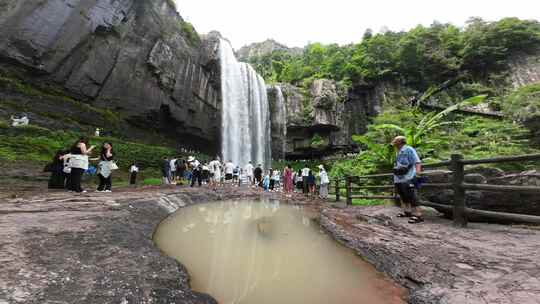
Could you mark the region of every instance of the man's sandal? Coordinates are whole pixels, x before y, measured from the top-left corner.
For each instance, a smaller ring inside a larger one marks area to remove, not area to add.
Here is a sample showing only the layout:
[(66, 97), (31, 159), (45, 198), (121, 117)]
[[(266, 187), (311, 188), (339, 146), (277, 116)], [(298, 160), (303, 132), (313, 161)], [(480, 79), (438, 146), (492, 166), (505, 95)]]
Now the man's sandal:
[(412, 216), (412, 213), (408, 212), (403, 212), (405, 213), (401, 213), (397, 215), (397, 217), (402, 218), (406, 217), (408, 218)]
[(412, 216), (410, 220), (409, 219), (408, 223), (413, 224), (421, 223), (425, 221), (424, 220), (422, 217), (414, 216)]

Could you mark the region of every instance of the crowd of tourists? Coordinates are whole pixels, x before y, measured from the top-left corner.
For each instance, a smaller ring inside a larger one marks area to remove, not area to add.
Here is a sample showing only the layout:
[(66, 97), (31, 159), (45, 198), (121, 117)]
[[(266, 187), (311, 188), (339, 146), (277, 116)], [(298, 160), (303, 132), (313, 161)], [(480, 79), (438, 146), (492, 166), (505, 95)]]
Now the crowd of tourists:
[(192, 187), (199, 186), (208, 186), (216, 189), (219, 187), (230, 187), (249, 186), (270, 192), (282, 192), (286, 195), (290, 196), (295, 192), (300, 192), (310, 196), (314, 196), (318, 193), (321, 198), (326, 198), (328, 194), (329, 177), (323, 165), (318, 166), (318, 172), (316, 173), (306, 166), (302, 169), (298, 171), (293, 170), (291, 165), (286, 166), (283, 170), (271, 169), (264, 169), (261, 163), (256, 166), (250, 161), (247, 165), (242, 167), (230, 160), (224, 162), (218, 157), (208, 162), (202, 163), (194, 157), (191, 156), (186, 159), (182, 159), (174, 157), (163, 157), (161, 168), (162, 176), (162, 184), (186, 184)]
[[(224, 162), (218, 157), (209, 162), (202, 163), (191, 155), (186, 160), (175, 157), (164, 157), (161, 166), (163, 184), (187, 184), (193, 187), (206, 185), (215, 189), (219, 187), (230, 187), (249, 186), (270, 192), (280, 192), (289, 197), (296, 192), (302, 193), (308, 196), (317, 196), (324, 199), (328, 196), (329, 177), (323, 165), (318, 165), (318, 172), (315, 172), (306, 165), (298, 171), (293, 170), (291, 165), (285, 166), (282, 170), (270, 168), (265, 170), (261, 164), (254, 166), (251, 161), (243, 168), (229, 160)], [(84, 174), (97, 175), (99, 182), (96, 192), (112, 192), (112, 173), (119, 168), (114, 159), (114, 150), (111, 142), (102, 142), (99, 154), (96, 158), (90, 158), (96, 146), (89, 146), (88, 140), (82, 136), (69, 149), (58, 151), (51, 162), (46, 166), (45, 171), (50, 172), (49, 189), (64, 189), (77, 193), (88, 192), (83, 189), (81, 183)], [(422, 223), (423, 219), (416, 195), (420, 179), (416, 177), (421, 171), (421, 162), (415, 149), (408, 145), (404, 136), (398, 136), (391, 143), (396, 149), (397, 153), (394, 171), (394, 183), (396, 191), (402, 201), (403, 211), (398, 217), (408, 217), (410, 223)], [(130, 177), (129, 181), (131, 185), (135, 185), (139, 169), (136, 163), (132, 163), (129, 169)], [(91, 166), (90, 161), (96, 161), (97, 167)]]

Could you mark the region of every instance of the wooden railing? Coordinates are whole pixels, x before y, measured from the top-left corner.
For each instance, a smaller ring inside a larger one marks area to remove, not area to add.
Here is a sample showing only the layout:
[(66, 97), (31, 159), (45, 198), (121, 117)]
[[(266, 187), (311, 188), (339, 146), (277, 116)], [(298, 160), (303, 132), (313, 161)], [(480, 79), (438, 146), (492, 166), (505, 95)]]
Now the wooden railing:
[[(450, 183), (431, 183), (423, 184), (421, 188), (449, 189), (453, 190), (453, 206), (445, 205), (422, 201), (420, 203), (423, 205), (443, 210), (452, 213), (454, 223), (456, 226), (465, 227), (468, 222), (468, 216), (479, 216), (496, 220), (540, 224), (540, 216), (536, 216), (520, 214), (479, 210), (466, 207), (466, 194), (467, 190), (476, 190), (502, 192), (512, 192), (540, 194), (540, 187), (532, 186), (511, 186), (505, 185), (471, 184), (465, 182), (465, 166), (471, 165), (501, 163), (531, 161), (536, 161), (540, 160), (540, 154), (471, 160), (465, 160), (462, 155), (458, 154), (451, 155), (451, 160), (442, 162), (423, 165), (423, 169), (429, 169), (447, 167), (451, 171), (424, 171), (421, 175), (451, 175)], [(347, 205), (352, 205), (353, 199), (380, 199), (399, 200), (395, 192), (393, 183), (390, 185), (369, 185), (361, 182), (368, 180), (378, 178), (394, 178), (392, 173), (379, 174), (360, 176), (348, 176), (343, 179), (336, 179), (331, 182), (332, 186), (331, 193), (336, 195), (336, 202), (341, 200), (341, 190), (345, 189)], [(372, 195), (358, 194), (358, 190), (388, 190), (393, 194), (389, 195)]]

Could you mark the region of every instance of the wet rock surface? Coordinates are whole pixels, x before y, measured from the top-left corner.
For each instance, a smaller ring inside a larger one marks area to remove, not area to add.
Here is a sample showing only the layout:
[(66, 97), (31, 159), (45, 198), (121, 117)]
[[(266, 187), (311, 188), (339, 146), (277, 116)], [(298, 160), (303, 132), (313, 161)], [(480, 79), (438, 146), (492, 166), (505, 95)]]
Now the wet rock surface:
[[(2, 278), (0, 282), (0, 303), (198, 303), (217, 303), (210, 296), (190, 291), (188, 271), (175, 261), (162, 255), (152, 242), (152, 235), (159, 222), (178, 208), (187, 205), (224, 199), (223, 193), (196, 189), (158, 190), (114, 193), (110, 195), (92, 194), (77, 196), (61, 193), (53, 193), (25, 199), (10, 200), (0, 205), (0, 261), (0, 271)], [(252, 196), (258, 193), (240, 192), (236, 194), (227, 193), (226, 198)]]
[[(171, 213), (184, 206), (200, 203), (230, 199), (251, 199), (266, 195), (282, 198), (279, 194), (265, 194), (246, 188), (221, 189), (214, 191), (207, 188), (166, 188), (122, 189), (111, 194), (92, 193), (79, 196), (55, 192), (37, 194), (15, 199), (4, 199), (0, 205), (0, 303), (216, 303), (211, 296), (191, 291), (188, 270), (174, 260), (163, 255), (152, 241), (153, 232), (159, 223)], [(399, 209), (391, 207), (344, 207), (295, 195), (286, 202), (303, 205), (321, 214), (320, 223), (329, 233), (410, 291), (409, 303), (526, 303), (540, 303), (540, 235), (539, 230), (497, 225), (473, 224), (467, 229), (453, 228), (450, 221), (440, 218), (435, 211), (427, 213), (426, 223), (413, 226), (396, 217)]]
[(344, 209), (328, 208), (323, 211), (320, 224), (333, 234), (344, 245), (354, 249), (358, 254), (410, 290), (409, 303), (451, 303), (460, 304), (491, 303), (504, 304), (517, 303), (526, 304), (540, 303), (540, 235), (537, 229), (524, 229), (507, 226), (483, 224), (470, 224), (468, 229), (453, 228), (450, 221), (432, 215), (428, 216), (425, 223), (417, 225), (408, 224), (406, 219), (397, 218), (398, 208), (380, 206), (363, 208), (353, 207)]

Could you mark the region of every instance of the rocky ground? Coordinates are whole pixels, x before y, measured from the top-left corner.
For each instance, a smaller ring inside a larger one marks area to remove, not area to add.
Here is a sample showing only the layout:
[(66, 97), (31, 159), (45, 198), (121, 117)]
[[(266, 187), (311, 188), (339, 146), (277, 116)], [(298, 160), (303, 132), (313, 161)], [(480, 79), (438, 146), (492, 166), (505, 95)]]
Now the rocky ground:
[[(140, 189), (121, 189), (111, 194), (92, 193), (78, 196), (61, 192), (39, 193), (27, 193), (21, 197), (3, 199), (0, 208), (0, 303), (216, 303), (211, 297), (190, 290), (187, 270), (173, 260), (162, 255), (152, 242), (152, 233), (161, 220), (178, 208), (196, 203), (236, 198), (258, 198), (261, 194), (250, 189), (219, 190), (215, 192), (205, 188), (144, 188)], [(453, 228), (450, 222), (436, 216), (429, 216), (426, 224), (412, 226), (395, 217), (397, 210), (391, 207), (365, 207), (344, 208), (296, 196), (291, 202), (308, 204), (321, 212), (321, 224), (339, 240), (401, 284), (410, 290), (410, 303), (540, 303), (540, 234), (538, 230), (494, 225), (474, 224), (468, 229)]]
[(398, 208), (378, 206), (361, 208), (355, 207), (343, 209), (326, 209), (322, 211), (321, 224), (345, 245), (356, 250), (358, 254), (410, 290), (409, 303), (474, 304), (478, 303), (501, 304), (517, 303), (522, 304), (540, 303), (540, 232), (533, 227), (513, 227), (489, 224), (470, 224), (467, 230), (453, 227), (451, 222), (434, 214), (428, 216), (425, 223), (417, 225), (409, 225), (406, 219), (397, 218)]
[[(0, 203), (0, 303), (216, 303), (211, 297), (191, 291), (187, 271), (173, 260), (162, 255), (152, 242), (152, 234), (157, 225), (172, 211), (179, 207), (196, 203), (224, 199), (224, 193), (185, 188), (180, 191), (176, 189), (143, 189), (136, 191), (120, 191), (110, 195), (92, 194), (77, 196), (61, 193), (47, 193), (30, 198), (14, 199)], [(248, 191), (235, 194), (227, 193), (226, 198), (245, 197), (257, 195)]]

